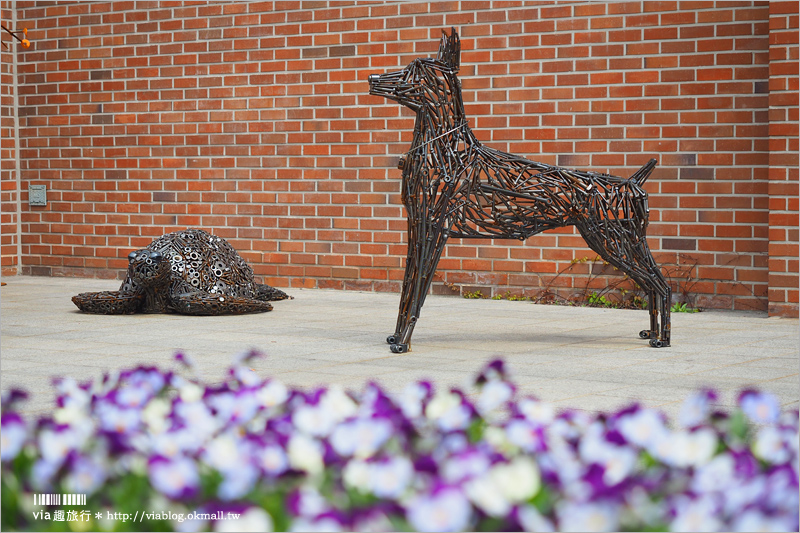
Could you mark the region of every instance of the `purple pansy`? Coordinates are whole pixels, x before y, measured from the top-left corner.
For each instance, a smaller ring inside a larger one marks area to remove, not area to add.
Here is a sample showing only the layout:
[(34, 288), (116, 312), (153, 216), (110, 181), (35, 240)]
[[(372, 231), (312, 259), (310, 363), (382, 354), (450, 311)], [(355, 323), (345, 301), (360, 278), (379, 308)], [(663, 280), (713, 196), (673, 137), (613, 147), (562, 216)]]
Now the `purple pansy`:
[[(552, 405), (531, 397), (519, 398), (503, 361), (492, 361), (479, 373), (473, 390), (437, 388), (423, 381), (391, 395), (373, 381), (356, 394), (335, 386), (306, 390), (289, 388), (275, 379), (263, 378), (245, 364), (257, 354), (246, 351), (221, 382), (208, 383), (148, 366), (107, 375), (101, 382), (78, 384), (68, 377), (59, 380), (53, 418), (42, 417), (28, 426), (16, 411), (21, 393), (4, 392), (2, 422), (2, 473), (22, 491), (87, 493), (109, 508), (120, 505), (114, 488), (128, 475), (146, 477), (152, 505), (202, 513), (199, 519), (170, 520), (176, 530), (269, 530), (282, 524), (293, 530), (387, 530), (451, 531), (492, 528), (539, 530), (592, 531), (661, 529), (704, 530), (797, 530), (798, 519), (798, 411), (781, 412), (777, 396), (752, 390), (742, 392), (738, 402), (746, 419), (756, 424), (745, 431), (741, 427), (742, 416), (713, 411), (716, 394), (703, 389), (687, 399), (675, 424), (656, 410), (636, 404), (614, 412), (557, 411)], [(281, 508), (286, 515), (272, 517), (268, 510)], [(92, 521), (89, 529), (104, 529), (104, 523)], [(179, 354), (175, 359), (189, 367), (187, 356)]]

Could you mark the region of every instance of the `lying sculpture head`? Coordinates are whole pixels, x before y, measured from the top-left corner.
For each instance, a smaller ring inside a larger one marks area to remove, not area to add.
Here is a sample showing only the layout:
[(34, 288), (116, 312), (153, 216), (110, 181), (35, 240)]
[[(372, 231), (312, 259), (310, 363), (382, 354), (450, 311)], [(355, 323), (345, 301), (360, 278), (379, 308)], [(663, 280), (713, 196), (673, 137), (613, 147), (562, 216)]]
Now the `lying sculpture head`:
[(163, 285), (167, 284), (170, 280), (171, 264), (169, 260), (164, 258), (162, 254), (158, 252), (146, 249), (142, 249), (131, 252), (128, 256), (129, 263), (128, 268), (128, 274), (132, 286), (131, 289), (134, 290)]

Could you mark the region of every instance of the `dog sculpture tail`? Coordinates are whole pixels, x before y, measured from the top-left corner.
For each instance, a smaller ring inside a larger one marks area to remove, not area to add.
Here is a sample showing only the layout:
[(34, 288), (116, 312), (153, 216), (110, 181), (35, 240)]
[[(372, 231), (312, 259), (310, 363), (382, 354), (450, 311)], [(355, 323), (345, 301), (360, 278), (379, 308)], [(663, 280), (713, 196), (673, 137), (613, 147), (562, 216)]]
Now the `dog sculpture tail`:
[(652, 159), (642, 167), (628, 179), (632, 180), (638, 184), (636, 185), (642, 186), (646, 180), (647, 180), (657, 164), (657, 159)]

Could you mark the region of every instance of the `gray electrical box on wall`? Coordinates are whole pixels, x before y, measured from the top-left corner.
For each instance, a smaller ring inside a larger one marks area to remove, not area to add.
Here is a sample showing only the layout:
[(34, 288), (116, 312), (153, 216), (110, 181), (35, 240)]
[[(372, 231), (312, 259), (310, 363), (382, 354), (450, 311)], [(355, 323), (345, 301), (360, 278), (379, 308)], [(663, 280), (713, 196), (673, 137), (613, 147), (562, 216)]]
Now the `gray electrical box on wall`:
[(45, 185), (29, 185), (29, 206), (47, 206), (47, 193)]

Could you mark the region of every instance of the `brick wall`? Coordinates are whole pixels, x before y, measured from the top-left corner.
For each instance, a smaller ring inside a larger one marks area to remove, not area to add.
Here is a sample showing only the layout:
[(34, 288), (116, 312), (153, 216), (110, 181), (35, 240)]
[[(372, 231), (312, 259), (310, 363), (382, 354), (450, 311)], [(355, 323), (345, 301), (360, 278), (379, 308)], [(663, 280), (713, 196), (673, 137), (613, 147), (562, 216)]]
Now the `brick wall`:
[[(797, 242), (797, 191), (784, 183), (798, 176), (789, 134), (773, 129), (796, 125), (797, 103), (769, 96), (776, 79), (793, 79), (770, 64), (770, 56), (787, 38), (770, 35), (770, 23), (780, 18), (796, 22), (796, 3), (772, 10), (767, 2), (504, 2), (470, 1), (433, 3), (291, 2), (113, 2), (41, 4), (17, 1), (18, 24), (31, 28), (32, 48), (18, 52), (22, 174), (22, 272), (31, 274), (117, 277), (126, 266), (126, 253), (165, 232), (192, 226), (205, 228), (230, 240), (268, 284), (398, 291), (405, 254), (405, 224), (399, 193), (398, 156), (408, 149), (414, 120), (410, 112), (367, 93), (366, 77), (436, 53), (441, 28), (456, 26), (462, 35), (462, 81), (469, 122), (481, 142), (543, 162), (627, 176), (653, 156), (660, 164), (645, 186), (651, 196), (650, 245), (676, 278), (676, 289), (691, 292), (699, 306), (766, 310), (797, 314), (797, 264), (790, 252)], [(607, 282), (593, 276), (604, 267), (580, 260), (594, 257), (571, 228), (535, 236), (526, 242), (451, 240), (440, 263), (438, 291), (481, 289), (484, 294), (538, 292), (553, 287), (566, 297)], [(48, 207), (27, 206), (27, 184), (48, 186)], [(778, 160), (773, 133), (785, 141)], [(781, 126), (772, 114), (778, 106), (786, 113)], [(770, 192), (784, 200), (779, 210)]]
[[(9, 35), (2, 31), (2, 41), (6, 46), (0, 45), (0, 208), (0, 264), (3, 274), (16, 273), (19, 267), (18, 231), (19, 211), (17, 204), (18, 191), (16, 159), (16, 119), (14, 95), (15, 61), (14, 52), (17, 46)], [(0, 17), (3, 26), (16, 31), (14, 11), (8, 2), (1, 2), (0, 7)]]
[(769, 314), (797, 316), (798, 300), (798, 138), (798, 62), (798, 4), (794, 2), (770, 2), (770, 60), (769, 65), (770, 83), (769, 106), (770, 164), (769, 187), (770, 206), (769, 223)]

